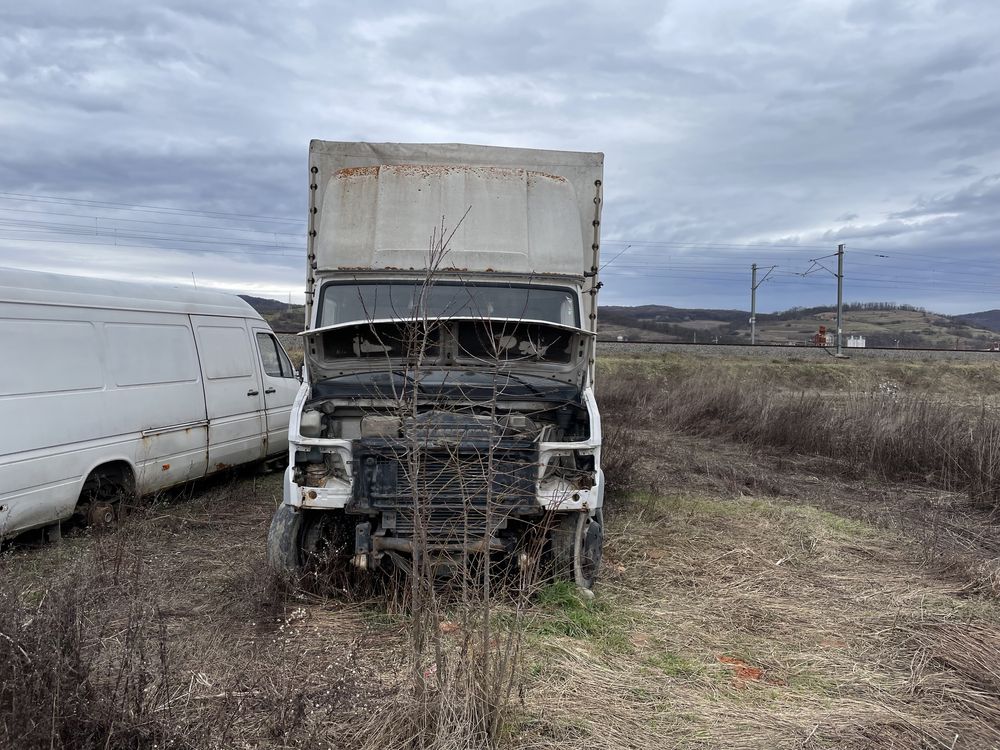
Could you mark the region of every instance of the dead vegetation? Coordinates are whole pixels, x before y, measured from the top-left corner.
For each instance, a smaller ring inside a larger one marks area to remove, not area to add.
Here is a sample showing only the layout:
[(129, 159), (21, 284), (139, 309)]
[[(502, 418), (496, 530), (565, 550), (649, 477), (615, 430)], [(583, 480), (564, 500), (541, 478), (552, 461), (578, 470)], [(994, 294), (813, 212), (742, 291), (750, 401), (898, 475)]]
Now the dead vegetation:
[(705, 437), (730, 440), (759, 449), (778, 449), (829, 458), (840, 473), (875, 475), (886, 480), (918, 481), (945, 490), (966, 492), (973, 507), (1000, 512), (1000, 415), (984, 403), (973, 409), (944, 400), (900, 395), (893, 389), (844, 393), (833, 396), (808, 390), (791, 393), (777, 391), (767, 382), (735, 378), (713, 371), (679, 380), (667, 380), (640, 373), (619, 372), (600, 387), (601, 403), (622, 417), (623, 424), (663, 428)]
[[(610, 499), (604, 575), (592, 602), (564, 584), (542, 587), (530, 601), (517, 605), (494, 591), (487, 618), (447, 600), (428, 610), (423, 657), (415, 661), (411, 612), (387, 591), (361, 600), (290, 593), (268, 575), (262, 564), (267, 523), (281, 493), (278, 475), (204, 484), (190, 500), (153, 503), (136, 511), (117, 531), (68, 537), (60, 546), (12, 549), (0, 558), (0, 747), (32, 749), (451, 747), (555, 748), (1000, 748), (1000, 610), (996, 574), (1000, 537), (995, 523), (955, 472), (886, 469), (881, 463), (908, 449), (907, 442), (878, 444), (878, 431), (859, 432), (866, 444), (846, 461), (823, 452), (838, 443), (813, 434), (824, 427), (780, 423), (825, 414), (826, 404), (793, 396), (787, 409), (763, 402), (752, 383), (738, 392), (706, 373), (700, 388), (619, 375), (600, 388), (607, 434), (605, 467), (616, 494)], [(904, 399), (909, 429), (938, 433), (950, 429), (946, 414), (913, 410)], [(509, 649), (509, 633), (518, 633), (517, 659), (501, 664)], [(772, 427), (752, 430), (754, 405)], [(499, 694), (507, 697), (502, 711), (490, 711)], [(484, 732), (481, 717), (497, 722)], [(427, 691), (413, 691), (415, 676)]]

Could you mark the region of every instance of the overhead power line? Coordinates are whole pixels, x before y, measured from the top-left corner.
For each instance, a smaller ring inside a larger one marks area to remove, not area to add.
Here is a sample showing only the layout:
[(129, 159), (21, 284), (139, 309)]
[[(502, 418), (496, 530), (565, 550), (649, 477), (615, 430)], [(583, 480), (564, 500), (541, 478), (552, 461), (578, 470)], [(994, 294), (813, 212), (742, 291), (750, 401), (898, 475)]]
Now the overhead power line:
[(124, 203), (43, 195), (6, 192), (0, 192), (0, 199), (7, 200), (17, 200), (42, 203), (117, 208), (140, 212), (236, 218), (253, 221), (303, 224), (305, 219), (296, 219), (285, 217), (200, 210), (194, 209), (183, 209), (172, 207)]
[(50, 211), (43, 211), (21, 208), (11, 208), (0, 206), (0, 212), (13, 213), (22, 213), (46, 216), (53, 216), (84, 219), (96, 221), (102, 221), (147, 224), (162, 226), (181, 227), (212, 230), (218, 230), (269, 235), (296, 237), (305, 237), (303, 232), (286, 232), (252, 228), (229, 226), (221, 226), (160, 221), (145, 219), (132, 219), (124, 217), (106, 216)]
[[(194, 248), (179, 248), (160, 245), (147, 245), (128, 243), (110, 243), (92, 242), (80, 240), (64, 240), (48, 238), (0, 237), (0, 240), (7, 240), (15, 242), (34, 242), (73, 245), (80, 245), (110, 248), (125, 248), (148, 249), (171, 252), (188, 253), (201, 253), (209, 255), (220, 254), (245, 255), (253, 255), (277, 258), (277, 257), (304, 258), (302, 253), (263, 252), (251, 250), (225, 250), (217, 248), (210, 249)], [(1, 231), (14, 231), (12, 230), (0, 230)]]

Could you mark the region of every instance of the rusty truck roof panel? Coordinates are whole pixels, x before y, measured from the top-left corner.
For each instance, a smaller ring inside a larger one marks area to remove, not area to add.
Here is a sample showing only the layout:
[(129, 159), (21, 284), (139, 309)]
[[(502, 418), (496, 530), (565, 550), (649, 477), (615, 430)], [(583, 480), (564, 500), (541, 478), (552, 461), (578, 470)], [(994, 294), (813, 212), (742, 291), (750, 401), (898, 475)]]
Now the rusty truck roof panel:
[(580, 277), (591, 267), (595, 182), (602, 179), (603, 154), (443, 144), (379, 144), (312, 141), (310, 148), (310, 173), (314, 211), (312, 248), (317, 273), (354, 268), (374, 270), (425, 269), (432, 237), (444, 233), (450, 240), (442, 267), (470, 272)]

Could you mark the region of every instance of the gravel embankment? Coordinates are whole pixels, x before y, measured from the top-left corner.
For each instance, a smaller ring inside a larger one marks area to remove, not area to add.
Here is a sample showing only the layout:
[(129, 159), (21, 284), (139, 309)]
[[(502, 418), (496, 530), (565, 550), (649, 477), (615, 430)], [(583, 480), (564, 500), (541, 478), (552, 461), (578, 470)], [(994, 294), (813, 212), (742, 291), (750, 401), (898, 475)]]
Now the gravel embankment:
[[(599, 354), (656, 354), (679, 353), (698, 356), (717, 357), (755, 357), (772, 359), (825, 360), (835, 352), (832, 348), (778, 346), (774, 345), (726, 345), (728, 346), (672, 343), (665, 344), (642, 342), (598, 342)], [(941, 360), (988, 361), (995, 359), (1000, 363), (1000, 353), (987, 351), (879, 349), (845, 349), (844, 354), (851, 358), (921, 361)]]

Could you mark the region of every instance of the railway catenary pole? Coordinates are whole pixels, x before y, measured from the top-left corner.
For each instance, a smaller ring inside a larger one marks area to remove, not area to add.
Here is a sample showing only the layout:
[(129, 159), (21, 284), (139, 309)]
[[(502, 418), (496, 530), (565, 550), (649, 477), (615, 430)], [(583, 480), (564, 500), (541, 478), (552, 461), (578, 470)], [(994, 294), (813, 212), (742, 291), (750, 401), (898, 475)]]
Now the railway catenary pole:
[(767, 279), (777, 266), (770, 266), (766, 273), (758, 283), (757, 276), (758, 267), (755, 262), (751, 267), (752, 274), (751, 285), (751, 310), (750, 317), (751, 339), (751, 345), (756, 344), (756, 290)]
[(845, 244), (838, 244), (837, 255), (838, 260), (837, 271), (837, 347), (836, 352), (837, 356), (842, 356), (843, 322), (843, 271)]

